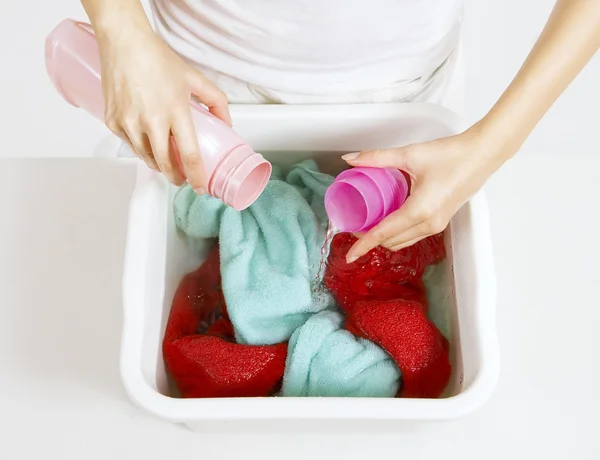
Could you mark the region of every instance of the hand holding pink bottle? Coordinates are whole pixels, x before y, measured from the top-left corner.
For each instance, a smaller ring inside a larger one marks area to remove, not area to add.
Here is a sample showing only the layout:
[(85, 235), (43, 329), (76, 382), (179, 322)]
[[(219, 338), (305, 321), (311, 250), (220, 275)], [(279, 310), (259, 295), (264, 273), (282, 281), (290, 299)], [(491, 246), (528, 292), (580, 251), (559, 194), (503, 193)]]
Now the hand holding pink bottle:
[[(53, 83), (64, 99), (101, 120), (106, 116), (109, 127), (128, 142), (150, 167), (159, 168), (175, 184), (180, 185), (185, 178), (198, 194), (207, 192), (237, 210), (244, 210), (255, 201), (264, 189), (270, 177), (271, 165), (240, 138), (227, 123), (208, 112), (201, 104), (191, 101), (189, 92), (185, 91), (185, 86), (166, 89), (163, 95), (149, 97), (149, 88), (143, 81), (124, 77), (118, 73), (110, 76), (115, 81), (104, 93), (120, 94), (119, 105), (104, 101), (101, 76), (101, 55), (97, 38), (90, 25), (69, 20), (64, 20), (52, 30), (46, 41), (46, 66)], [(175, 99), (174, 109), (167, 106), (164, 94)], [(185, 99), (185, 108), (181, 108), (180, 93), (188, 95)], [(210, 91), (205, 93), (204, 101), (211, 96)], [(127, 90), (121, 93), (123, 85), (130, 85)], [(152, 74), (152, 66), (148, 66), (147, 73)], [(150, 78), (154, 86), (160, 82)], [(161, 67), (169, 62), (160, 62)], [(155, 92), (162, 92), (158, 87)]]
[[(177, 54), (155, 35), (138, 0), (124, 0), (116, 7), (114, 2), (85, 0), (83, 4), (94, 26), (99, 48), (105, 109), (102, 117), (109, 129), (128, 143), (132, 149), (149, 167), (162, 171), (171, 182), (179, 186), (186, 179), (198, 193), (203, 193), (208, 186), (190, 110), (190, 93), (194, 94), (214, 114), (226, 123), (231, 124), (226, 96), (201, 73), (183, 61)], [(177, 159), (170, 142), (171, 134), (180, 152), (182, 171), (178, 168)]]

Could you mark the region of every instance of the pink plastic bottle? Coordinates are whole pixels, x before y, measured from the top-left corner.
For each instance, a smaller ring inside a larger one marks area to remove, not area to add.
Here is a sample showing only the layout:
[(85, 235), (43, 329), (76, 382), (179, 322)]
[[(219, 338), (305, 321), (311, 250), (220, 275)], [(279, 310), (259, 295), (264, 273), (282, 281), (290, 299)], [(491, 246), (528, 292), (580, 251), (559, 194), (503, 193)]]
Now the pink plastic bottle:
[(409, 186), (407, 180), (401, 172), (395, 169), (379, 168), (358, 167), (342, 172), (328, 189), (325, 196), (325, 208), (331, 222), (341, 232), (366, 232), (375, 226), (388, 215), (400, 208), (407, 198)]
[[(208, 179), (208, 193), (237, 210), (243, 210), (252, 204), (264, 190), (271, 175), (271, 164), (258, 153), (254, 152), (231, 128), (194, 101), (190, 101), (201, 154)], [(47, 71), (56, 89), (67, 102), (88, 112), (101, 121), (104, 120), (104, 101), (102, 92), (100, 59), (98, 45), (91, 25), (67, 19), (56, 26), (47, 38), (45, 54)]]

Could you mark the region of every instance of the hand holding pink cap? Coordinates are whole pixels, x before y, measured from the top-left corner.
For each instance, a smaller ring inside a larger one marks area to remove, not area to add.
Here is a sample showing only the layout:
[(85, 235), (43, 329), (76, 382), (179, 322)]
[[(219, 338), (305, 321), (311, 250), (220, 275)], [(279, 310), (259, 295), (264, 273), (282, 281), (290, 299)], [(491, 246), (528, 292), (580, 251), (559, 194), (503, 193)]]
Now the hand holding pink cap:
[(325, 196), (325, 208), (331, 222), (337, 229), (343, 232), (366, 232), (378, 224), (388, 215), (400, 208), (408, 196), (409, 185), (405, 177), (399, 170), (388, 168), (357, 167), (342, 172), (328, 189)]

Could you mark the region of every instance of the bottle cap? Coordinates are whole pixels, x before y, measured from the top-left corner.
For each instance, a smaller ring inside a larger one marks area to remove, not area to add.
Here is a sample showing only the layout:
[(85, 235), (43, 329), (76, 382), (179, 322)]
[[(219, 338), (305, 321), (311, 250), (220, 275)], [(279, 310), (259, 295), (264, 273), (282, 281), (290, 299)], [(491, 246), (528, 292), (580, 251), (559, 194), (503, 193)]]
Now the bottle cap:
[(400, 171), (381, 168), (375, 168), (357, 167), (341, 173), (327, 191), (325, 197), (325, 205), (327, 213), (335, 227), (342, 231), (349, 232), (365, 232), (377, 225), (383, 218), (398, 209), (406, 199), (408, 192), (408, 184), (406, 179)]
[(254, 152), (248, 145), (240, 145), (227, 154), (215, 169), (209, 184), (209, 193), (220, 199), (227, 205), (239, 211), (246, 209), (257, 199), (264, 190), (271, 176), (272, 166), (261, 154)]

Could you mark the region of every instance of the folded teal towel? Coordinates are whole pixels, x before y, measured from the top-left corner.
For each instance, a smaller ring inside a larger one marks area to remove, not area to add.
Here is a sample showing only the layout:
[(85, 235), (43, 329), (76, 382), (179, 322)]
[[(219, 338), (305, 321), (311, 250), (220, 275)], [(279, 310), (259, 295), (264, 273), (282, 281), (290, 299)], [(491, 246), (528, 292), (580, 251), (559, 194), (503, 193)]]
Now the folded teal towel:
[(313, 316), (291, 336), (288, 346), (288, 351), (282, 388), (282, 396), (313, 396), (394, 397), (399, 387), (401, 374), (395, 362), (380, 348), (369, 340), (358, 338), (343, 328), (343, 318), (340, 313), (332, 311), (324, 311)]
[(329, 294), (312, 297), (315, 286), (321, 282), (317, 278), (321, 256), (320, 251), (325, 239), (327, 220), (323, 199), (326, 189), (333, 181), (333, 177), (319, 172), (315, 161), (305, 161), (293, 167), (284, 181), (279, 168), (274, 168), (271, 180), (258, 200), (247, 210), (240, 212), (226, 206), (219, 200), (206, 195), (198, 197), (188, 185), (179, 191), (174, 202), (176, 225), (190, 236), (200, 238), (219, 238), (223, 289), (229, 316), (234, 326), (238, 343), (267, 345), (287, 341), (295, 330), (306, 322), (311, 315), (335, 304)]

